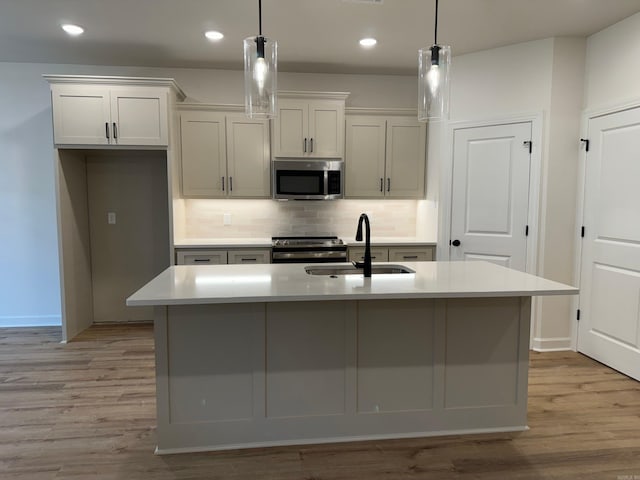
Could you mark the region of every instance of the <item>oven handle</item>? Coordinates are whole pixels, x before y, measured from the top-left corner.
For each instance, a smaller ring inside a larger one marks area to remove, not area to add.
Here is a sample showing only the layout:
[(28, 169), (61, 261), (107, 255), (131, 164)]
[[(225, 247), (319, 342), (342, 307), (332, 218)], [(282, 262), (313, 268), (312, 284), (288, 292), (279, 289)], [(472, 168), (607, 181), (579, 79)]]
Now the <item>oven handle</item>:
[(298, 259), (312, 262), (316, 259), (332, 258), (339, 259), (343, 259), (347, 257), (346, 251), (332, 251), (312, 252), (307, 251), (303, 252), (272, 252), (272, 260), (291, 260)]

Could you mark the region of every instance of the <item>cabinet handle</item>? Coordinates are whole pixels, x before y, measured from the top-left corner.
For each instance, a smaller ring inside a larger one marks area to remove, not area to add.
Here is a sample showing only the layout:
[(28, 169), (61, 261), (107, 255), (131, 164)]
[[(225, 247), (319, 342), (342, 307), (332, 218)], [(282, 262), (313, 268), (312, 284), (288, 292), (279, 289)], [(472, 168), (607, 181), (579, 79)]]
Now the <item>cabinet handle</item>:
[(208, 263), (212, 260), (208, 259), (203, 259), (198, 258), (194, 259), (194, 262), (199, 263)]
[(233, 190), (233, 183), (231, 175), (229, 178), (229, 191), (232, 192)]
[(109, 126), (108, 122), (105, 122), (105, 131), (107, 140), (109, 140), (110, 139)]
[(387, 192), (390, 192), (390, 178), (391, 177), (387, 178)]
[(412, 259), (416, 259), (419, 257), (416, 255), (403, 255), (403, 259), (405, 260)]
[(383, 178), (380, 178), (380, 192), (383, 192), (384, 190), (383, 184), (384, 182)]
[[(376, 256), (371, 256), (371, 259), (374, 260), (378, 257)], [(364, 260), (364, 256), (361, 256), (360, 259), (363, 260)]]
[(257, 261), (257, 258), (253, 257), (253, 258), (246, 257), (242, 257), (241, 260), (243, 262), (249, 262), (249, 261), (253, 262)]
[(314, 142), (312, 137), (310, 140), (310, 152), (313, 153), (314, 149)]
[(225, 177), (223, 176), (221, 178), (222, 190), (224, 193), (225, 189)]
[(117, 140), (118, 135), (117, 134), (117, 126), (115, 122), (113, 122), (113, 136), (114, 140)]
[(304, 153), (308, 152), (307, 151), (307, 138), (304, 138)]

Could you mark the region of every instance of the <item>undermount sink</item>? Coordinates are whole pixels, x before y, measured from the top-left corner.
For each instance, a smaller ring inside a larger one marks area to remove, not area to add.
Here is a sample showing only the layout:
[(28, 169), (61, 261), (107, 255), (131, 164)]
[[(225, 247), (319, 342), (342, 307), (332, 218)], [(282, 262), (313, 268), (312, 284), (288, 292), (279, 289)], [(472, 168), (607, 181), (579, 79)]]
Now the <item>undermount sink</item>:
[[(322, 265), (306, 266), (305, 271), (307, 274), (314, 275), (337, 276), (344, 275), (354, 275), (363, 274), (363, 268), (358, 268), (351, 264), (346, 264), (344, 265)], [(405, 266), (393, 264), (391, 265), (372, 265), (372, 274), (406, 274), (415, 273), (415, 271)]]

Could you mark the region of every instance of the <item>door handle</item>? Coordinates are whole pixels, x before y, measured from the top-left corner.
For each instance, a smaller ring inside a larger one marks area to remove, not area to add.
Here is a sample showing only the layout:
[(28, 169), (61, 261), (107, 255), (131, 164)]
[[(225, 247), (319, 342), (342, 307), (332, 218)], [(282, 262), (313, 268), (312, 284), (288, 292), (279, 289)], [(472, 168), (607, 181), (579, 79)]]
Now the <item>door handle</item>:
[(452, 245), (456, 247), (460, 246), (461, 244), (460, 240), (456, 239), (452, 241), (451, 244)]

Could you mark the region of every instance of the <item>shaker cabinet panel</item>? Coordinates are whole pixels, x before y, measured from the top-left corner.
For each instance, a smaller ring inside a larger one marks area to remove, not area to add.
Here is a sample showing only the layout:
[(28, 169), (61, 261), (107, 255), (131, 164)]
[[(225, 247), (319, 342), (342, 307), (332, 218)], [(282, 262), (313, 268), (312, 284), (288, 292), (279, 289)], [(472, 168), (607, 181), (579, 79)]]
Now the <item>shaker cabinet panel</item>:
[(345, 189), (347, 196), (352, 198), (363, 197), (367, 198), (384, 196), (386, 120), (378, 118), (349, 116), (346, 121), (346, 149), (345, 172)]
[(278, 116), (274, 123), (274, 155), (278, 157), (291, 157), (298, 158), (304, 156), (308, 147), (308, 139), (305, 146), (305, 139), (308, 135), (307, 132), (308, 106), (306, 102), (295, 101), (291, 100), (286, 102), (281, 100), (278, 107)]
[(99, 145), (108, 145), (110, 140), (110, 94), (107, 88), (100, 86), (77, 86), (61, 85), (53, 89), (52, 96), (52, 103), (54, 126), (54, 144)]
[(267, 120), (247, 118), (243, 115), (208, 111), (182, 112), (180, 121), (182, 184), (182, 194), (189, 197), (224, 198), (270, 198), (270, 173), (269, 124)]
[(251, 198), (270, 198), (270, 184), (271, 172), (269, 144), (269, 121), (257, 119), (250, 119), (243, 115), (227, 115), (226, 122), (227, 165), (228, 181), (228, 195), (232, 197)]
[(165, 93), (143, 88), (130, 89), (119, 89), (112, 92), (111, 97), (112, 135), (118, 145), (168, 145), (167, 118), (167, 97)]
[(425, 189), (426, 141), (426, 127), (412, 117), (386, 117), (378, 115), (369, 116), (348, 116), (346, 120), (345, 198), (424, 198)]
[(182, 113), (180, 125), (181, 130), (182, 184), (183, 195), (199, 197), (221, 197), (225, 195), (226, 171), (225, 115), (219, 113), (197, 112)]
[(344, 154), (344, 100), (315, 100), (292, 98), (283, 98), (278, 100), (278, 117), (274, 120), (273, 143), (273, 156), (277, 158), (342, 158)]
[(423, 124), (418, 123), (415, 119), (408, 119), (396, 118), (387, 121), (386, 162), (386, 172), (387, 178), (386, 193), (387, 197), (408, 198), (422, 198), (424, 194), (426, 153), (426, 130)]
[(141, 86), (125, 87), (98, 85), (65, 84), (52, 86), (52, 102), (54, 125), (54, 141), (56, 145), (135, 146), (168, 146), (168, 106), (167, 93), (165, 89)]

